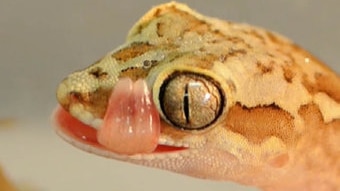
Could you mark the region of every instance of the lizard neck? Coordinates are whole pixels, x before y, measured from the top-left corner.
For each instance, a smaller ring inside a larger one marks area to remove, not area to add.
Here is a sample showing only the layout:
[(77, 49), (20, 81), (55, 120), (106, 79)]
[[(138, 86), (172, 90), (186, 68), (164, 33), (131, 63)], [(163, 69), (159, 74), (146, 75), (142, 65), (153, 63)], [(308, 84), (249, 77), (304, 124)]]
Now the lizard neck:
[(317, 106), (312, 104), (304, 106), (300, 110), (300, 114), (303, 118), (307, 127), (298, 141), (295, 147), (289, 155), (289, 162), (281, 170), (279, 167), (277, 172), (278, 176), (273, 181), (266, 185), (258, 186), (268, 191), (276, 190), (274, 191), (283, 190), (309, 190), (307, 191), (316, 190), (335, 190), (340, 187), (340, 147), (339, 149), (340, 141), (340, 122), (339, 118), (328, 123), (324, 123), (322, 116)]

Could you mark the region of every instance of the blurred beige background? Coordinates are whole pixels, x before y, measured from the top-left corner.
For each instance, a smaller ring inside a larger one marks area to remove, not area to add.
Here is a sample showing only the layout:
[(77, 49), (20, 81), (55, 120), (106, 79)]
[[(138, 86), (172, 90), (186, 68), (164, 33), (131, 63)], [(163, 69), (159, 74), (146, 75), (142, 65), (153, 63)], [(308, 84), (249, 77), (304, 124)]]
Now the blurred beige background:
[[(29, 1), (21, 0), (0, 0), (0, 162), (5, 168), (11, 178), (17, 182), (28, 183), (42, 190), (51, 191), (71, 191), (75, 190), (90, 191), (97, 190), (106, 191), (154, 191), (193, 190), (197, 191), (212, 190), (256, 190), (251, 188), (229, 183), (200, 180), (159, 170), (142, 167), (103, 158), (88, 154), (72, 147), (57, 137), (53, 131), (49, 118), (55, 104), (55, 90), (59, 81), (72, 71), (84, 68), (124, 41), (127, 32), (137, 19), (141, 16), (152, 6), (166, 1), (147, 0), (141, 1), (126, 0), (122, 1), (106, 0), (97, 1), (89, 0), (75, 0), (71, 1), (63, 0), (54, 1), (34, 0)], [(329, 0), (318, 1), (306, 0), (277, 1), (251, 0), (218, 0), (214, 1), (200, 0), (186, 0), (185, 2), (195, 9), (204, 14), (230, 20), (249, 23), (276, 31), (289, 37), (302, 46), (313, 53), (335, 70), (340, 74), (340, 67), (338, 59), (340, 46), (339, 1)], [(4, 124), (3, 120), (9, 119), (8, 123)]]

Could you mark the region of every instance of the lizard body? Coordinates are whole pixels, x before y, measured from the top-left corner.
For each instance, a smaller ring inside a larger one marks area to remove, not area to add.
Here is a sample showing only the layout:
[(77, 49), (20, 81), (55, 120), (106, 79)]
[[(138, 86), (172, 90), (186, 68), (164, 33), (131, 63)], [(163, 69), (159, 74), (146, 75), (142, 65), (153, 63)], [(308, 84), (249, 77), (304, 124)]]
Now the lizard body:
[[(172, 2), (154, 7), (136, 23), (129, 33), (126, 43), (114, 50), (86, 69), (73, 73), (62, 81), (58, 88), (57, 95), (60, 105), (55, 114), (58, 134), (73, 145), (91, 153), (134, 163), (168, 170), (196, 177), (218, 180), (226, 180), (256, 186), (265, 190), (339, 190), (340, 183), (340, 78), (316, 58), (289, 40), (275, 33), (245, 24), (238, 24), (204, 16), (179, 3)], [(141, 144), (149, 148), (140, 148)], [(143, 108), (140, 112), (137, 106)], [(135, 95), (138, 99), (132, 100)]]

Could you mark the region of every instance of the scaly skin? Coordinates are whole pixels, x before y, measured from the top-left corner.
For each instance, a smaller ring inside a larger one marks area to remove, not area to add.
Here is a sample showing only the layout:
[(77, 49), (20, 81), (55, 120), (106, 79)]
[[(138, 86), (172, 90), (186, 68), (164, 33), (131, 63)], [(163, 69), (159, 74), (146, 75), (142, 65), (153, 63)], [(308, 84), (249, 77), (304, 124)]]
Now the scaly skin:
[[(256, 27), (219, 20), (201, 15), (184, 5), (173, 2), (155, 7), (139, 20), (129, 33), (126, 43), (84, 70), (71, 74), (59, 86), (57, 96), (61, 106), (56, 113), (57, 132), (65, 139), (74, 145), (86, 151), (115, 159), (168, 170), (196, 177), (218, 180), (233, 181), (258, 187), (264, 190), (340, 190), (340, 78), (316, 58), (287, 39), (277, 34)], [(158, 145), (167, 145), (168, 151), (158, 151), (126, 155), (113, 152), (98, 143), (96, 139), (96, 128), (100, 128), (110, 95), (117, 80), (127, 76), (133, 80), (145, 79), (152, 92), (153, 99), (161, 118), (161, 132)], [(177, 75), (200, 82), (203, 88), (196, 92), (191, 93), (185, 80), (177, 80), (166, 91), (164, 85)], [(201, 91), (210, 93), (213, 99), (206, 108), (200, 102), (188, 101), (183, 92), (187, 93), (197, 101)], [(174, 114), (168, 114), (179, 108)]]

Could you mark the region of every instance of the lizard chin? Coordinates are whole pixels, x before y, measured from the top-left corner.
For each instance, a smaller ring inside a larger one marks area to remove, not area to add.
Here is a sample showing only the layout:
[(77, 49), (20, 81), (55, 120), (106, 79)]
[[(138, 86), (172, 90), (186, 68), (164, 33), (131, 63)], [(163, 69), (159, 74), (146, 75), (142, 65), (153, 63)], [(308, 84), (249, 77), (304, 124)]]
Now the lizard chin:
[(76, 147), (88, 152), (92, 153), (106, 157), (118, 159), (125, 159), (130, 157), (133, 158), (134, 156), (147, 155), (162, 154), (167, 153), (178, 152), (190, 149), (189, 148), (172, 146), (172, 145), (157, 144), (156, 148), (152, 152), (144, 153), (136, 153), (132, 154), (120, 153), (115, 152), (103, 145), (99, 143), (98, 138), (98, 130), (90, 126), (85, 124), (76, 118), (70, 115), (68, 111), (59, 106), (58, 106), (55, 111), (53, 116), (53, 120), (55, 125), (55, 129), (58, 135), (68, 142)]

